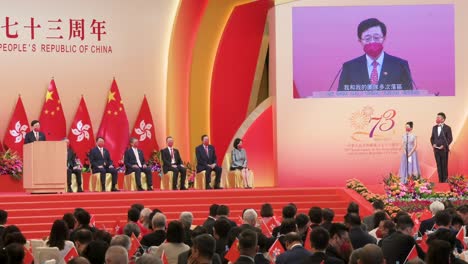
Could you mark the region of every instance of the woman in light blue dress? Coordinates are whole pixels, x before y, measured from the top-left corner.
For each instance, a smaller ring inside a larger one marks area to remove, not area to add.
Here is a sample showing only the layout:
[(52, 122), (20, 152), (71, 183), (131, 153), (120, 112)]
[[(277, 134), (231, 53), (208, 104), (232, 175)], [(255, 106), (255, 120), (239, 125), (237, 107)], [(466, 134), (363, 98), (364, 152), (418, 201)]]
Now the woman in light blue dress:
[(413, 122), (406, 122), (406, 132), (402, 138), (402, 147), (403, 151), (401, 161), (399, 173), (401, 182), (406, 183), (409, 176), (420, 176), (420, 171), (419, 164), (417, 156), (417, 142), (416, 135), (412, 134), (413, 126)]

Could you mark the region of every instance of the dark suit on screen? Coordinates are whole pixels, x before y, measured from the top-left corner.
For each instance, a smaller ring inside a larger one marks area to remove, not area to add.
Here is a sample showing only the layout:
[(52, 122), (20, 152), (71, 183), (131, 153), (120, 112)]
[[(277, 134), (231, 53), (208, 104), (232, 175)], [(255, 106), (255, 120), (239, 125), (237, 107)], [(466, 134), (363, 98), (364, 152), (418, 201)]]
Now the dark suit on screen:
[[(163, 173), (165, 174), (170, 171), (173, 171), (173, 176), (172, 189), (175, 190), (177, 189), (178, 178), (180, 173), (180, 178), (181, 184), (180, 189), (182, 190), (186, 189), (185, 185), (186, 177), (186, 169), (183, 165), (183, 162), (181, 158), (180, 154), (178, 150), (174, 148), (168, 148), (168, 147), (161, 150), (161, 156), (163, 163)], [(172, 154), (174, 157), (174, 162), (172, 162)], [(177, 167), (173, 167), (174, 164)]]
[(452, 133), (451, 129), (448, 125), (444, 124), (441, 127), (441, 132), (439, 135), (438, 130), (439, 126), (437, 125), (432, 128), (431, 143), (433, 145), (440, 146), (444, 146), (444, 149), (439, 149), (433, 148), (436, 161), (439, 180), (439, 182), (446, 182), (448, 178), (448, 164), (449, 146), (452, 142), (453, 138), (452, 137)]
[[(113, 165), (108, 149), (103, 148), (103, 156), (98, 146), (91, 149), (89, 155), (89, 159), (91, 167), (93, 173), (100, 173), (100, 178), (102, 187), (102, 191), (105, 191), (106, 173), (110, 173), (112, 176), (112, 189), (114, 189), (117, 182), (117, 178), (118, 176), (116, 168), (110, 168), (111, 165)], [(99, 166), (103, 166), (103, 168), (99, 168)]]
[(72, 174), (75, 174), (78, 188), (78, 190), (82, 190), (81, 185), (82, 184), (81, 177), (81, 171), (82, 170), (73, 168), (77, 166), (76, 159), (76, 155), (74, 151), (69, 147), (68, 149), (67, 147), (67, 188), (71, 190), (71, 178)]
[[(211, 175), (211, 171), (215, 171), (216, 175), (215, 182), (215, 188), (220, 188), (220, 182), (221, 178), (222, 168), (218, 166), (216, 154), (215, 149), (212, 145), (207, 145), (208, 155), (205, 147), (203, 144), (196, 147), (197, 169), (197, 173), (204, 171), (207, 173), (205, 175), (206, 179), (205, 183), (206, 185), (206, 189), (210, 189)], [(214, 164), (217, 164), (213, 169), (207, 165)]]
[(28, 144), (33, 142), (35, 141), (46, 141), (46, 137), (44, 133), (39, 131), (38, 134), (38, 140), (36, 138), (34, 131), (29, 131), (31, 132), (26, 133), (24, 140), (24, 144)]
[[(413, 82), (408, 62), (407, 61), (385, 53), (381, 67), (380, 75), (378, 83), (379, 87), (382, 83), (384, 85), (401, 84), (403, 90), (413, 90)], [(344, 87), (346, 86), (355, 85), (369, 85), (370, 83), (369, 73), (367, 63), (366, 55), (362, 55), (362, 56), (346, 62), (343, 64), (339, 82), (338, 91), (350, 91)]]
[[(138, 190), (142, 190), (141, 179), (141, 172), (144, 172), (146, 176), (147, 184), (148, 188), (153, 186), (152, 185), (152, 174), (151, 169), (149, 166), (143, 167), (145, 164), (144, 154), (142, 150), (141, 149), (137, 149), (139, 161), (140, 161), (141, 167), (138, 164), (137, 158), (134, 152), (133, 148), (129, 147), (126, 151), (124, 155), (124, 161), (126, 170), (125, 174), (129, 175), (127, 174), (135, 173), (135, 179)], [(132, 167), (135, 165), (139, 167), (136, 168)]]

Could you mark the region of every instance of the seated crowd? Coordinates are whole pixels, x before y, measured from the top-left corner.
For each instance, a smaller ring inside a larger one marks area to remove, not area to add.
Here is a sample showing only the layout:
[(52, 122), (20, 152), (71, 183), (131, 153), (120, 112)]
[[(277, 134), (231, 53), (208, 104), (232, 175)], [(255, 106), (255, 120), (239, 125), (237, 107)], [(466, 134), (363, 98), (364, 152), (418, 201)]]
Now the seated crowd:
[[(246, 208), (242, 214), (242, 223), (233, 222), (228, 206), (214, 204), (209, 207), (209, 215), (202, 225), (194, 226), (192, 212), (182, 212), (178, 220), (168, 221), (163, 211), (147, 208), (140, 204), (133, 204), (127, 213), (128, 221), (124, 226), (116, 225), (110, 232), (92, 226), (90, 213), (82, 208), (75, 209), (73, 213), (66, 213), (62, 218), (54, 221), (48, 237), (44, 239), (44, 247), (56, 247), (61, 254), (56, 263), (95, 264), (159, 263), (186, 264), (267, 263), (287, 264), (330, 263), (375, 264), (388, 263), (424, 263), (431, 264), (466, 263), (458, 255), (467, 249), (463, 241), (459, 241), (458, 231), (468, 224), (468, 205), (463, 205), (456, 208), (435, 201), (430, 207), (433, 217), (422, 222), (419, 229), (415, 231), (415, 224), (409, 214), (400, 211), (393, 219), (386, 214), (381, 201), (376, 201), (373, 205), (375, 210), (372, 215), (364, 217), (362, 222), (358, 204), (353, 202), (349, 204), (343, 223), (334, 222), (335, 212), (328, 208), (311, 207), (308, 214), (298, 213), (295, 205), (291, 203), (282, 208), (282, 217), (275, 218), (271, 204), (262, 205), (259, 216), (254, 208)], [(27, 241), (17, 226), (7, 224), (8, 213), (0, 209), (0, 263), (13, 264), (25, 263), (25, 255), (29, 246)], [(427, 236), (425, 251), (414, 235)], [(418, 257), (408, 260), (408, 256), (414, 249)], [(76, 249), (77, 255), (68, 260), (69, 252)]]

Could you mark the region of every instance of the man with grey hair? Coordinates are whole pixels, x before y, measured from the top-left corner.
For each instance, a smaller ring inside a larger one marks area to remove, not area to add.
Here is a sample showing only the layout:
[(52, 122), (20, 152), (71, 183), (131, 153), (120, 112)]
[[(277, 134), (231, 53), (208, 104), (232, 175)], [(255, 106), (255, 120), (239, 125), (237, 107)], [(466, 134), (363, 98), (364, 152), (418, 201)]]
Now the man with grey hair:
[(166, 224), (167, 220), (165, 215), (161, 213), (157, 213), (152, 217), (152, 222), (153, 232), (144, 236), (141, 241), (140, 240), (141, 245), (148, 247), (155, 246), (160, 246), (160, 244), (166, 240)]
[(130, 140), (130, 147), (125, 152), (124, 157), (124, 161), (126, 170), (125, 174), (127, 175), (133, 173), (135, 174), (135, 179), (138, 191), (143, 191), (141, 180), (141, 173), (144, 172), (146, 176), (147, 186), (147, 191), (152, 191), (152, 175), (151, 168), (146, 165), (143, 151), (140, 149), (138, 149), (138, 144), (139, 142), (137, 138), (132, 137)]
[(141, 223), (145, 228), (149, 229), (149, 227), (151, 223), (151, 219), (149, 218), (151, 213), (152, 213), (152, 210), (148, 208), (143, 208), (140, 213), (140, 217), (139, 219)]
[(237, 227), (232, 227), (228, 234), (228, 245), (231, 245), (241, 232), (245, 231), (246, 230), (251, 230), (256, 232), (259, 239), (260, 240), (264, 238), (260, 238), (260, 237), (264, 236), (261, 230), (257, 227), (257, 219), (258, 215), (254, 209), (249, 208), (244, 210), (242, 220), (243, 218), (243, 224)]
[(432, 217), (421, 222), (420, 229), (419, 227), (419, 232), (422, 236), (423, 235), (428, 231), (432, 230), (434, 228), (435, 222), (435, 216), (439, 211), (443, 211), (445, 208), (444, 204), (442, 202), (438, 201), (435, 201), (430, 204), (429, 209), (431, 211), (432, 215)]
[(121, 246), (127, 249), (127, 252), (129, 249), (130, 251), (131, 243), (130, 237), (129, 237), (126, 235), (117, 235), (113, 237), (111, 241), (110, 246)]
[(129, 263), (127, 250), (124, 247), (120, 246), (112, 246), (107, 249), (105, 256), (105, 263), (108, 264), (127, 264)]
[(126, 224), (123, 229), (123, 234), (127, 235), (129, 237), (133, 236), (131, 235), (133, 234), (136, 236), (134, 237), (139, 237), (141, 232), (140, 228), (139, 227), (136, 223), (130, 222)]
[(359, 253), (358, 264), (385, 264), (385, 261), (382, 250), (381, 248), (374, 244), (368, 244), (363, 247)]
[(81, 170), (79, 166), (76, 161), (76, 154), (71, 147), (68, 138), (64, 138), (63, 141), (66, 142), (67, 146), (67, 192), (73, 192), (72, 189), (71, 184), (72, 186), (71, 180), (72, 174), (75, 174), (76, 178), (77, 188), (77, 192), (83, 192), (82, 187), (82, 179)]
[(193, 221), (193, 214), (190, 212), (184, 211), (186, 212), (182, 212), (179, 217), (179, 221), (183, 224), (184, 228), (184, 243), (190, 247), (192, 246), (192, 241), (191, 236), (192, 238), (192, 232), (191, 228)]

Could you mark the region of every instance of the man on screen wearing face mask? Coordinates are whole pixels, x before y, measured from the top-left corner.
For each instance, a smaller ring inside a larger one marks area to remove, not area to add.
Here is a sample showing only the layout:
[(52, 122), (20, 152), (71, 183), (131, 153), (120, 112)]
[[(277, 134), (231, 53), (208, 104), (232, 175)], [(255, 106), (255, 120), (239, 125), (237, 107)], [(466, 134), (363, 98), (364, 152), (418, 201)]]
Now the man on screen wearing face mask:
[(436, 124), (437, 125), (433, 126), (432, 133), (430, 140), (433, 148), (436, 161), (439, 180), (442, 183), (447, 181), (448, 177), (448, 164), (449, 146), (452, 142), (452, 132), (450, 127), (444, 123), (447, 116), (442, 112), (437, 114), (436, 120)]
[(375, 18), (371, 18), (361, 22), (358, 26), (357, 33), (358, 41), (362, 46), (365, 54), (352, 60), (348, 61), (343, 64), (338, 89), (338, 91), (359, 91), (382, 90), (413, 90), (411, 73), (407, 61), (391, 55), (383, 51), (387, 33), (387, 29), (384, 23)]
[(31, 127), (32, 131), (28, 132), (25, 136), (24, 140), (24, 144), (33, 143), (31, 142), (38, 141), (46, 141), (46, 138), (44, 133), (40, 131), (40, 124), (38, 120), (33, 120), (31, 123)]
[(110, 173), (112, 176), (112, 184), (111, 191), (114, 192), (120, 191), (115, 187), (117, 184), (117, 180), (118, 174), (116, 169), (113, 165), (113, 161), (111, 159), (109, 151), (104, 147), (105, 141), (101, 136), (96, 139), (96, 147), (90, 150), (89, 156), (89, 160), (91, 165), (92, 173), (100, 173), (100, 176), (102, 192), (106, 191), (105, 185), (106, 181), (106, 173)]
[(166, 173), (172, 170), (173, 174), (173, 180), (172, 184), (173, 190), (176, 190), (179, 177), (180, 173), (180, 181), (181, 183), (180, 190), (187, 190), (185, 185), (186, 177), (186, 169), (184, 165), (178, 150), (174, 148), (174, 139), (170, 136), (166, 137), (167, 148), (161, 149), (161, 156), (163, 163), (163, 172)]

